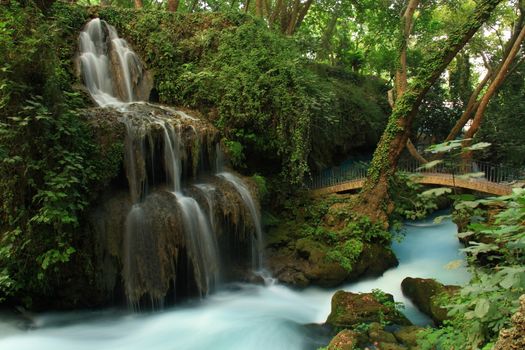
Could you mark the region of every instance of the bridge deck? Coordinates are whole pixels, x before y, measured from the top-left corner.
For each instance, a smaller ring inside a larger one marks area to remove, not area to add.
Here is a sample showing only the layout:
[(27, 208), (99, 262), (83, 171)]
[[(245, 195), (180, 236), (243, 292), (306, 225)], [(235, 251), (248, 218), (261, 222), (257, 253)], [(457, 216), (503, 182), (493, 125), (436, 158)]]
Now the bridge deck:
[[(437, 185), (451, 187), (458, 187), (472, 190), (495, 195), (507, 195), (513, 192), (511, 184), (505, 183), (500, 183), (492, 182), (482, 178), (478, 179), (473, 178), (467, 179), (461, 178), (456, 175), (440, 173), (417, 173), (412, 175), (415, 181), (422, 184)], [(359, 189), (364, 185), (365, 179), (363, 178), (359, 178), (333, 185), (312, 190), (311, 193), (315, 196), (349, 191)]]

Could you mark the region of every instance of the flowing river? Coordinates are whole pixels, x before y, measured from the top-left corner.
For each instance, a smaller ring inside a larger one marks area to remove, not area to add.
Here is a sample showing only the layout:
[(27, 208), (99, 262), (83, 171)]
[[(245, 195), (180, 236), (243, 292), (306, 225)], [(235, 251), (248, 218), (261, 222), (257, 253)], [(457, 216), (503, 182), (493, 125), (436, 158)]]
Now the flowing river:
[[(0, 350), (80, 350), (85, 349), (110, 350), (165, 350), (276, 349), (317, 349), (329, 340), (304, 325), (324, 322), (330, 311), (330, 300), (335, 290), (312, 288), (300, 291), (277, 284), (262, 286), (243, 284), (228, 285), (202, 301), (194, 301), (155, 313), (137, 314), (119, 310), (111, 310), (42, 314), (32, 315), (28, 321), (9, 314), (0, 315)], [(464, 257), (458, 252), (461, 247), (456, 237), (456, 227), (450, 220), (436, 225), (430, 219), (406, 224), (406, 238), (392, 246), (400, 262), (398, 267), (385, 272), (383, 276), (346, 285), (339, 289), (356, 292), (369, 292), (376, 287), (394, 295), (395, 300), (405, 303), (405, 314), (415, 324), (424, 325), (430, 323), (429, 319), (417, 311), (411, 303), (401, 294), (400, 283), (406, 277), (434, 278), (446, 284), (464, 284), (470, 277), (463, 261), (452, 269), (445, 266)]]

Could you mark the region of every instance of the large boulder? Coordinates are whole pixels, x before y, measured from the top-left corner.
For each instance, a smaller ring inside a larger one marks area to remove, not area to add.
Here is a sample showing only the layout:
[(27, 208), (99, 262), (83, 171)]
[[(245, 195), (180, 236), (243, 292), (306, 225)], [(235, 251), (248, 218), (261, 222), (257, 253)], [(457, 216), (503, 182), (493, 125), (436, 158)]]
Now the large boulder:
[(331, 312), (328, 317), (326, 323), (335, 327), (343, 327), (348, 328), (361, 323), (381, 322), (388, 322), (401, 325), (410, 325), (410, 321), (402, 314), (393, 307), (394, 300), (392, 295), (388, 294), (384, 294), (386, 301), (382, 300), (372, 293), (353, 293), (340, 290), (333, 295), (331, 302)]
[(382, 324), (374, 322), (369, 325), (368, 332), (368, 338), (370, 343), (397, 343), (397, 339), (392, 333), (385, 330)]
[(328, 259), (327, 254), (331, 248), (325, 244), (309, 238), (302, 238), (295, 241), (286, 241), (283, 234), (270, 238), (271, 244), (267, 250), (267, 260), (268, 268), (279, 281), (297, 287), (305, 287), (311, 284), (329, 288), (338, 286), (345, 282), (355, 280), (363, 276), (375, 276), (380, 275), (389, 268), (397, 266), (398, 260), (390, 249), (379, 243), (365, 243), (361, 253), (352, 267), (351, 271), (344, 268), (337, 262)]
[(449, 285), (444, 285), (433, 279), (414, 278), (408, 277), (402, 281), (401, 287), (404, 295), (411, 299), (418, 309), (427, 315), (437, 324), (442, 324), (444, 320), (448, 320), (447, 309), (440, 306), (438, 298), (443, 292), (450, 296), (454, 295), (460, 288), (459, 286)]
[(351, 330), (345, 329), (338, 333), (330, 342), (327, 348), (329, 350), (353, 350), (357, 348), (359, 335), (358, 333)]
[(417, 336), (420, 332), (424, 330), (424, 328), (423, 327), (415, 326), (403, 326), (405, 327), (400, 327), (394, 334), (395, 338), (401, 343), (411, 348), (416, 347), (417, 345)]

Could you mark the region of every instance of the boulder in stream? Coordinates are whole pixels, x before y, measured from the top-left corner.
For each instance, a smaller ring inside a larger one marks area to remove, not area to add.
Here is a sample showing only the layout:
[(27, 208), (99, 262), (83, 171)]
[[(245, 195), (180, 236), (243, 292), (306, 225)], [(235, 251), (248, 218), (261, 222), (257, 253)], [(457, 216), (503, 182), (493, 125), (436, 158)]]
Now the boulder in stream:
[(414, 278), (408, 277), (403, 280), (401, 285), (404, 296), (405, 295), (412, 300), (419, 310), (427, 315), (437, 324), (442, 324), (444, 320), (448, 319), (447, 310), (439, 305), (438, 298), (440, 294), (445, 293), (451, 296), (457, 292), (460, 288), (459, 286), (451, 285), (444, 285), (433, 279)]
[(388, 294), (384, 294), (385, 301), (376, 294), (372, 293), (353, 293), (340, 290), (333, 295), (331, 303), (331, 312), (328, 317), (326, 322), (332, 326), (337, 327), (351, 327), (363, 323), (379, 322), (380, 323), (388, 322), (400, 325), (411, 325), (410, 321), (394, 307), (394, 300), (392, 295)]
[(310, 285), (316, 285), (328, 288), (335, 287), (363, 276), (377, 276), (392, 267), (397, 266), (398, 260), (390, 249), (379, 243), (363, 243), (363, 249), (351, 271), (346, 270), (338, 263), (327, 258), (327, 254), (330, 248), (325, 244), (309, 238), (303, 238), (296, 241), (289, 241), (285, 244), (280, 236), (278, 246), (268, 247), (267, 252), (267, 263), (269, 269), (276, 278), (283, 283), (297, 287), (306, 287)]
[(357, 332), (350, 330), (346, 329), (339, 332), (330, 342), (327, 348), (329, 350), (353, 350), (357, 348), (358, 341), (359, 335)]

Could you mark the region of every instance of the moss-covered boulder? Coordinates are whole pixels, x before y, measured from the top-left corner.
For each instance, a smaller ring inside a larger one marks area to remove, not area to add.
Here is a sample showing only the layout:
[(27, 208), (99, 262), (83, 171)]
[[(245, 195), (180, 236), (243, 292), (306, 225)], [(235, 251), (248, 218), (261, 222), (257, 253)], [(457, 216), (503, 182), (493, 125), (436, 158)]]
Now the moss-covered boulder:
[(394, 333), (395, 338), (401, 343), (407, 346), (412, 348), (417, 346), (417, 336), (424, 328), (417, 326), (405, 326), (403, 327), (402, 327)]
[(337, 261), (332, 260), (329, 255), (331, 247), (318, 241), (308, 238), (301, 238), (294, 242), (290, 240), (287, 245), (283, 245), (283, 235), (275, 240), (281, 247), (268, 249), (267, 260), (268, 267), (274, 276), (284, 283), (297, 287), (305, 287), (311, 285), (316, 285), (324, 287), (335, 287), (363, 276), (378, 276), (388, 269), (397, 265), (398, 261), (393, 252), (383, 245), (376, 243), (365, 243), (360, 254), (350, 270), (344, 267)]
[(385, 330), (382, 324), (374, 322), (369, 325), (368, 332), (368, 338), (370, 343), (397, 343), (397, 339), (392, 333)]
[(401, 287), (404, 295), (411, 299), (418, 309), (430, 317), (437, 324), (441, 324), (444, 320), (448, 319), (447, 313), (447, 309), (441, 307), (438, 301), (438, 297), (443, 293), (450, 295), (454, 294), (459, 290), (460, 286), (448, 285), (444, 285), (433, 279), (414, 278), (408, 277), (402, 281)]
[(351, 330), (345, 329), (338, 333), (330, 342), (327, 348), (329, 350), (352, 350), (357, 349), (358, 345), (357, 346), (358, 342), (359, 334)]
[(390, 247), (392, 234), (366, 219), (352, 216), (351, 206), (354, 199), (353, 195), (333, 195), (313, 198), (308, 196), (290, 198), (281, 212), (273, 214), (276, 219), (267, 231), (266, 260), (267, 266), (274, 276), (284, 283), (297, 287), (304, 287), (310, 285), (317, 285), (325, 287), (334, 287), (364, 276), (378, 276), (391, 267), (397, 266), (398, 262)]
[(326, 323), (335, 327), (351, 327), (361, 323), (382, 322), (389, 322), (401, 325), (409, 325), (410, 321), (405, 316), (395, 309), (393, 296), (389, 294), (380, 295), (372, 293), (353, 293), (340, 290), (333, 295), (331, 302), (331, 312), (328, 317)]

